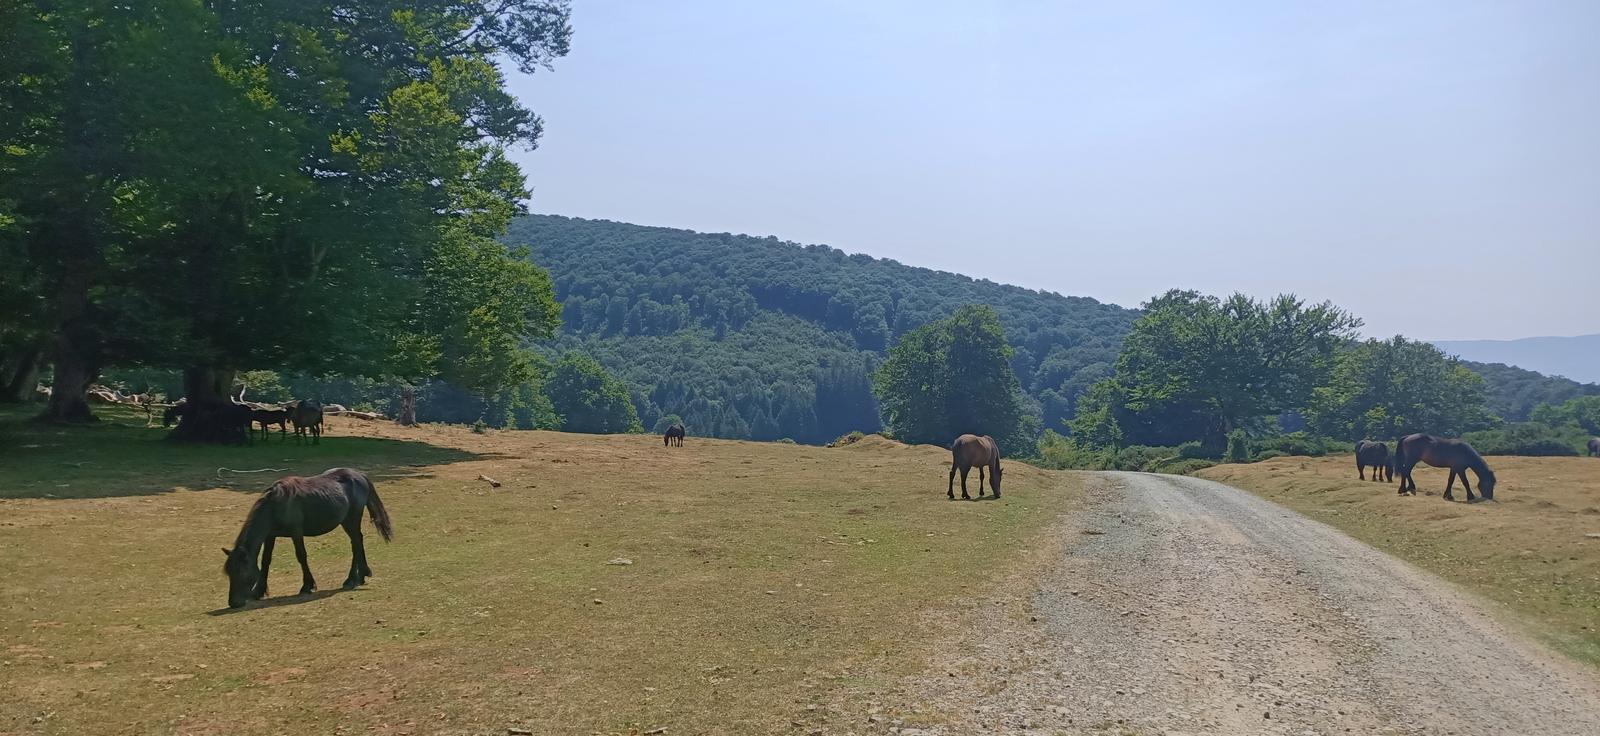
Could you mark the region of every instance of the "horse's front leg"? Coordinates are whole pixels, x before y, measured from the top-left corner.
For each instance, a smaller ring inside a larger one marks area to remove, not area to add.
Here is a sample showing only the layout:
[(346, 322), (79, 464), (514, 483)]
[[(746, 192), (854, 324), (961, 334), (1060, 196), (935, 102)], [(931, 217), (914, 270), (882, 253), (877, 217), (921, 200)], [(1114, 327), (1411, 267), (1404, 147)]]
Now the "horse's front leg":
[(268, 582), (270, 565), (276, 537), (268, 536), (263, 543), (259, 569), (259, 578), (252, 594), (254, 598), (261, 599), (265, 597), (268, 591)]
[(1466, 494), (1466, 501), (1471, 504), (1475, 499), (1465, 470), (1458, 472)]
[(302, 536), (297, 534), (292, 536), (296, 557), (302, 569), (303, 577), (303, 583), (299, 594), (304, 595), (312, 593), (316, 590), (316, 585), (307, 561), (307, 557)]
[(363, 583), (368, 572), (365, 568), (364, 543), (363, 536), (360, 525), (360, 517), (357, 515), (355, 523), (344, 525), (351, 542), (352, 558), (350, 570), (346, 580), (342, 587), (347, 590), (352, 589)]

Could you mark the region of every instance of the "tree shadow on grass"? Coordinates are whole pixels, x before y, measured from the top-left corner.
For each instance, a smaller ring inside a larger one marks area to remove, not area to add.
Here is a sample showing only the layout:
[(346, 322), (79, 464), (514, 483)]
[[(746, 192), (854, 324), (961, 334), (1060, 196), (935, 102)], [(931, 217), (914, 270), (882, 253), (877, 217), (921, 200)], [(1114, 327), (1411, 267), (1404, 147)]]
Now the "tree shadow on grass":
[(245, 446), (190, 445), (165, 441), (165, 430), (128, 424), (105, 422), (83, 427), (70, 427), (6, 424), (0, 452), (0, 498), (80, 499), (134, 496), (223, 487), (244, 492), (259, 492), (281, 476), (315, 474), (334, 467), (352, 467), (370, 474), (380, 489), (385, 480), (428, 476), (420, 468), (504, 456), (479, 453), (412, 440), (325, 435), (317, 445), (272, 440)]

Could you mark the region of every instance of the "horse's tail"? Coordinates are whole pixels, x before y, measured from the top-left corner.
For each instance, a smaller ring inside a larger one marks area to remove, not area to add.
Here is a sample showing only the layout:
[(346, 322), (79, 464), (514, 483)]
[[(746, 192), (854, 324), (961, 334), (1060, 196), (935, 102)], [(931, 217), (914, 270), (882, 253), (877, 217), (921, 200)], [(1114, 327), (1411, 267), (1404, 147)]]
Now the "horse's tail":
[(1394, 468), (1398, 471), (1406, 465), (1405, 456), (1406, 438), (1402, 436), (1395, 444), (1394, 450), (1391, 456), (1391, 462)]
[(362, 475), (361, 480), (365, 483), (368, 500), (367, 507), (375, 527), (386, 542), (392, 540), (393, 531), (391, 519), (386, 510), (370, 479)]

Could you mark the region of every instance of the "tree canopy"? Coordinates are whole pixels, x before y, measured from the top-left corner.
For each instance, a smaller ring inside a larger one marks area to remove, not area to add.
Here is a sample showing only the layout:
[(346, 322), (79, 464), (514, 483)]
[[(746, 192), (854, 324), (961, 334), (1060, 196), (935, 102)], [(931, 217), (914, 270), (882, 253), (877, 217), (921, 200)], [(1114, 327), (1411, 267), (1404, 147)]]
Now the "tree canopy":
[(912, 330), (897, 340), (875, 377), (874, 386), (887, 426), (896, 438), (906, 442), (946, 445), (963, 433), (991, 435), (1005, 447), (1030, 449), (1038, 432), (1038, 419), (1031, 414), (1010, 362), (1012, 355), (994, 309), (974, 304), (961, 309), (949, 317)]
[(1200, 437), (1220, 449), (1227, 434), (1250, 418), (1278, 414), (1302, 405), (1331, 372), (1337, 348), (1350, 337), (1361, 322), (1329, 303), (1309, 305), (1290, 294), (1262, 302), (1238, 293), (1223, 299), (1175, 289), (1147, 303), (1124, 343), (1113, 378), (1125, 393), (1126, 407), (1138, 414), (1172, 409), (1197, 415), (1204, 424)]
[(1434, 345), (1397, 336), (1387, 341), (1367, 340), (1339, 352), (1334, 369), (1326, 384), (1316, 388), (1304, 414), (1310, 427), (1319, 434), (1353, 441), (1366, 438), (1392, 439), (1420, 431), (1452, 436), (1484, 427), (1490, 418), (1485, 405), (1483, 378), (1447, 355)]
[[(520, 170), (504, 155), (508, 146), (536, 144), (541, 120), (505, 92), (500, 63), (532, 71), (566, 52), (570, 31), (565, 0), (367, 2), (351, 6), (258, 2), (210, 4), (168, 0), (131, 4), (92, 0), (78, 5), (30, 2), (7, 5), (22, 45), (0, 56), (0, 95), (12, 121), (0, 128), (4, 253), (20, 254), (33, 308), (20, 315), (33, 331), (0, 327), (0, 340), (51, 335), (56, 384), (49, 415), (59, 419), (84, 419), (83, 389), (107, 364), (185, 367), (187, 395), (197, 402), (215, 400), (237, 370), (270, 367), (349, 375), (442, 376), (474, 390), (491, 391), (529, 377), (524, 342), (552, 335), (560, 315), (547, 276), (496, 241), (527, 197)], [(186, 420), (178, 432), (206, 440), (210, 433)]]
[(627, 385), (612, 376), (593, 357), (577, 352), (570, 352), (557, 363), (545, 388), (555, 411), (561, 418), (561, 428), (565, 431), (600, 434), (611, 433), (642, 432), (643, 428), (632, 402)]

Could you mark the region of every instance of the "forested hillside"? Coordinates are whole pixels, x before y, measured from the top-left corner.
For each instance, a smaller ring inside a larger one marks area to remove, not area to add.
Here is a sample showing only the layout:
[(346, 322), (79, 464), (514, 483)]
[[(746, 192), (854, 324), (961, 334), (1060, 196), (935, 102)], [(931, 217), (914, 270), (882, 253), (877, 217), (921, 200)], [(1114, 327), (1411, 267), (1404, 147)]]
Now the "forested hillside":
[(1487, 405), (1491, 412), (1508, 421), (1527, 421), (1532, 411), (1541, 404), (1559, 404), (1575, 398), (1600, 394), (1600, 384), (1577, 382), (1564, 377), (1548, 376), (1537, 372), (1498, 363), (1479, 363), (1465, 360), (1461, 362), (1484, 377), (1486, 381)]
[(868, 377), (894, 338), (972, 303), (992, 305), (1015, 352), (1012, 366), (1047, 427), (1062, 428), (1083, 388), (1110, 374), (1118, 349), (1138, 312), (1087, 298), (1061, 296), (844, 252), (822, 245), (803, 246), (769, 237), (715, 234), (541, 215), (515, 220), (507, 241), (530, 245), (534, 262), (550, 271), (564, 309), (561, 335), (541, 348), (553, 356), (575, 348), (589, 352), (633, 387), (635, 403), (646, 429), (668, 415), (680, 415), (692, 434), (821, 442), (852, 430), (876, 430), (880, 424)]

